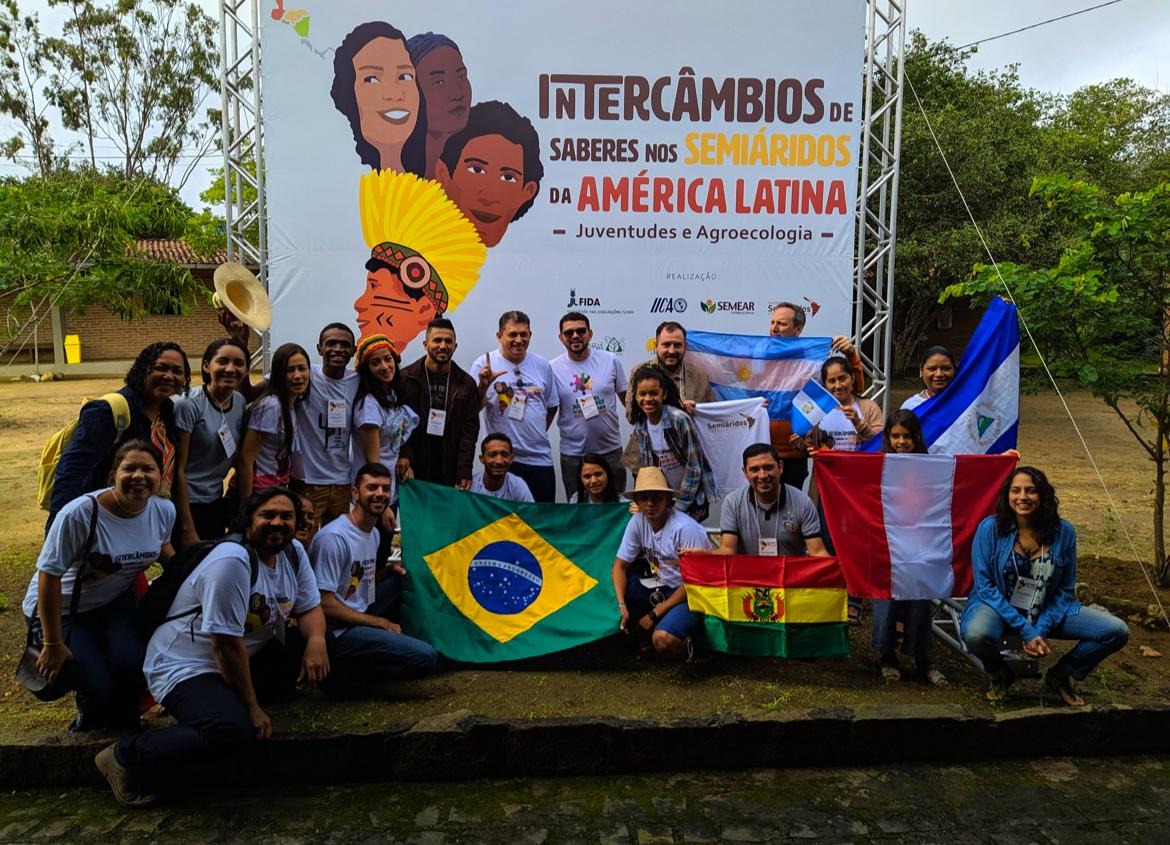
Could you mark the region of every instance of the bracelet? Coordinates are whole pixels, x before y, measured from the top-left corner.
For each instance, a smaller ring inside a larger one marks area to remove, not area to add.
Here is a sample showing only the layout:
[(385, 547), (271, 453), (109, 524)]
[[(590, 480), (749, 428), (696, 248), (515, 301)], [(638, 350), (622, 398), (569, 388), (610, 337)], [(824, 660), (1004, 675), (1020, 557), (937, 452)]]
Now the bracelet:
[(622, 608), (626, 608), (626, 604), (621, 602), (618, 602), (618, 607)]
[(52, 641), (42, 640), (42, 647), (46, 647), (62, 645), (64, 641)]

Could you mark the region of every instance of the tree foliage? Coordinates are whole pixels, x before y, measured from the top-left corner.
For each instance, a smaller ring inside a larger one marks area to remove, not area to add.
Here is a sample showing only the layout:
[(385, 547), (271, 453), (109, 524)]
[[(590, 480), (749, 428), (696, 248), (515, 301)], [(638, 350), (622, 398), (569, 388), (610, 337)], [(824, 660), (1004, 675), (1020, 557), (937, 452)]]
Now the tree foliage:
[(153, 261), (135, 252), (135, 238), (176, 238), (182, 236), (191, 213), (174, 188), (143, 176), (131, 182), (116, 171), (101, 173), (89, 169), (0, 181), (0, 294), (12, 294), (16, 306), (52, 304), (80, 311), (95, 303), (126, 319), (153, 313), (183, 311), (198, 285), (189, 272), (177, 265)]
[(1036, 179), (1031, 192), (1066, 232), (1069, 240), (1058, 260), (1044, 268), (1008, 262), (992, 267), (978, 264), (972, 279), (950, 286), (943, 295), (971, 295), (981, 302), (1003, 293), (1006, 281), (1040, 351), (1055, 376), (1073, 378), (1112, 408), (1155, 465), (1154, 552), (1161, 583), (1170, 586), (1170, 562), (1166, 558), (1164, 534), (1165, 477), (1170, 431), (1170, 185), (1164, 182), (1147, 191), (1115, 195), (1080, 180), (1061, 175)]
[(50, 68), (47, 61), (36, 15), (21, 16), (15, 0), (0, 0), (0, 114), (8, 115), (16, 124), (16, 133), (0, 142), (0, 154), (10, 159), (26, 156), (31, 159), (33, 170), (43, 177), (68, 164), (67, 155), (57, 152), (50, 129), (50, 98), (43, 90), (50, 76)]

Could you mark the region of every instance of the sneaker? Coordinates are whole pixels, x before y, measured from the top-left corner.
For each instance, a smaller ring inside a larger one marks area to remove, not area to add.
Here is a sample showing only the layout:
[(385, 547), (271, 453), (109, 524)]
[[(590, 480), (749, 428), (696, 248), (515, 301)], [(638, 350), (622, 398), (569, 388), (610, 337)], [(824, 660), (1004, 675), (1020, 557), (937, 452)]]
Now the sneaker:
[(124, 806), (138, 808), (150, 806), (159, 800), (159, 795), (152, 793), (141, 793), (134, 789), (128, 769), (118, 762), (115, 753), (116, 743), (112, 743), (96, 755), (94, 759), (95, 765), (108, 782), (116, 800)]
[(688, 636), (684, 642), (686, 650), (686, 663), (699, 665), (708, 663), (711, 659), (710, 655), (697, 650), (693, 638)]

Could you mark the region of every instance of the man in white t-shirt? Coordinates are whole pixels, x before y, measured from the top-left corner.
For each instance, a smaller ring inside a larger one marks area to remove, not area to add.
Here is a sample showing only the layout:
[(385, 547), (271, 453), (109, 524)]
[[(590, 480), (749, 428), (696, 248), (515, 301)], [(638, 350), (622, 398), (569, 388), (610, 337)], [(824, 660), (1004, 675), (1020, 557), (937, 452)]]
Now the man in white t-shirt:
[(478, 375), (478, 385), (483, 400), (484, 430), (489, 433), (500, 432), (510, 437), (515, 455), (512, 471), (525, 481), (537, 502), (555, 501), (555, 471), (547, 431), (560, 403), (557, 381), (546, 358), (527, 351), (531, 340), (530, 318), (524, 312), (512, 310), (501, 315), (497, 335), (500, 345), (499, 352), (487, 352), (473, 363), (471, 372)]
[(310, 387), (307, 396), (295, 405), (299, 449), (294, 456), (292, 489), (313, 499), (322, 526), (349, 511), (351, 482), (350, 446), (352, 437), (354, 403), (360, 378), (357, 372), (348, 366), (355, 352), (355, 338), (351, 328), (341, 323), (330, 323), (320, 333), (317, 348), (322, 364), (312, 364)]
[(304, 648), (299, 677), (315, 685), (329, 674), (325, 620), (316, 581), (303, 548), (294, 539), (300, 503), (286, 488), (274, 487), (254, 493), (242, 510), (246, 546), (229, 540), (219, 543), (192, 571), (180, 587), (163, 622), (150, 638), (144, 669), (150, 692), (177, 722), (173, 725), (126, 737), (100, 751), (94, 762), (109, 782), (117, 800), (128, 806), (145, 806), (158, 800), (153, 790), (174, 773), (197, 763), (222, 759), (249, 742), (271, 736), (271, 721), (258, 702), (252, 674), (252, 659), (270, 642), (283, 643), (289, 617), (294, 615)]
[(330, 635), (327, 639), (331, 669), (330, 684), (360, 683), (417, 678), (432, 673), (437, 661), (437, 652), (429, 644), (403, 634), (399, 625), (370, 611), (375, 602), (375, 569), (379, 540), (376, 526), (390, 502), (392, 471), (382, 463), (367, 463), (359, 469), (354, 480), (351, 496), (356, 506), (351, 512), (332, 521), (316, 534), (310, 552)]
[[(692, 659), (695, 650), (693, 638), (697, 630), (695, 616), (689, 609), (678, 559), (684, 549), (710, 550), (711, 544), (704, 528), (691, 517), (673, 507), (674, 493), (659, 467), (644, 467), (638, 473), (631, 497), (639, 509), (626, 527), (612, 570), (613, 583), (618, 600), (621, 630), (626, 633), (647, 636), (658, 656), (669, 659)], [(640, 558), (649, 564), (649, 575), (630, 577), (629, 567)]]
[(626, 473), (620, 462), (622, 451), (619, 410), (625, 404), (627, 381), (624, 370), (616, 356), (607, 351), (591, 348), (592, 330), (587, 316), (578, 312), (570, 312), (561, 317), (559, 338), (566, 351), (552, 360), (550, 365), (558, 381), (559, 403), (560, 460), (563, 486), (568, 500), (577, 492), (580, 465), (584, 454), (599, 453), (605, 458), (619, 491), (625, 489)]
[(494, 433), (485, 437), (481, 445), (480, 460), (484, 468), (483, 473), (473, 478), (470, 492), (510, 501), (533, 502), (534, 498), (524, 480), (509, 471), (514, 463), (512, 444), (507, 435), (500, 433)]

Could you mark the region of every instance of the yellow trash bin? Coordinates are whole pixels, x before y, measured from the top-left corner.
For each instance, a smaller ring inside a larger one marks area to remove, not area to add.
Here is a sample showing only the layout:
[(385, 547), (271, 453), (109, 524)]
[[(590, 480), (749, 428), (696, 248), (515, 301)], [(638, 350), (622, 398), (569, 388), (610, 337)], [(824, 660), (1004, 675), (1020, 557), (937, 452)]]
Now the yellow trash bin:
[(79, 335), (73, 334), (65, 336), (64, 343), (65, 355), (67, 364), (77, 364), (81, 363), (81, 345)]

